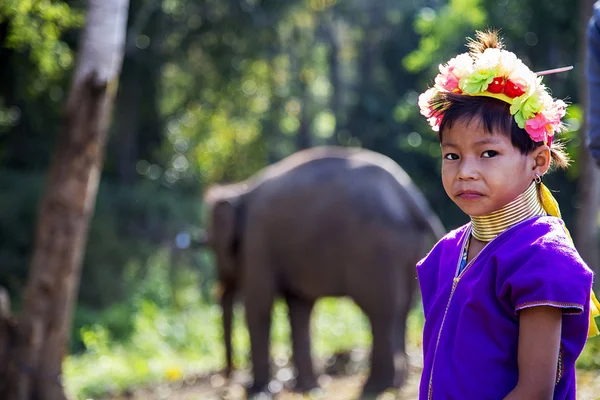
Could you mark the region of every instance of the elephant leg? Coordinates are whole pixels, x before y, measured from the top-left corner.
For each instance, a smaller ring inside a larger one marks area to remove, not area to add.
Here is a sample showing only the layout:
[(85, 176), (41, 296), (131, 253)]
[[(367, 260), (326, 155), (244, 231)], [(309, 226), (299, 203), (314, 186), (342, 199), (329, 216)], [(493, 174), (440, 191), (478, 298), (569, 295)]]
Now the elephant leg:
[(408, 309), (403, 307), (398, 310), (395, 320), (394, 347), (394, 357), (395, 371), (394, 386), (400, 388), (406, 379), (408, 371), (408, 358), (406, 352), (406, 334)]
[(291, 328), (293, 352), (293, 362), (298, 371), (296, 390), (300, 392), (308, 392), (318, 387), (313, 368), (311, 353), (310, 326), (310, 317), (314, 305), (314, 301), (301, 299), (294, 296), (286, 296), (286, 300), (289, 310), (289, 316)]
[(263, 286), (254, 290), (249, 290), (245, 292), (245, 314), (250, 338), (252, 367), (254, 380), (252, 385), (248, 389), (248, 395), (264, 392), (268, 391), (268, 384), (270, 380), (269, 354), (270, 344), (271, 315), (274, 296), (274, 291)]
[(408, 315), (412, 307), (413, 303), (414, 290), (416, 286), (416, 279), (408, 277), (409, 280), (403, 285), (397, 285), (400, 288), (405, 285), (405, 290), (401, 292), (395, 317), (394, 352), (394, 359), (396, 372), (395, 381), (395, 387), (401, 387), (407, 377), (408, 369), (408, 358), (406, 352), (406, 338)]
[(373, 341), (370, 361), (371, 367), (370, 374), (363, 388), (363, 396), (381, 393), (390, 388), (394, 387), (395, 370), (394, 361), (394, 314), (379, 309), (376, 313), (366, 313), (369, 317), (371, 325)]

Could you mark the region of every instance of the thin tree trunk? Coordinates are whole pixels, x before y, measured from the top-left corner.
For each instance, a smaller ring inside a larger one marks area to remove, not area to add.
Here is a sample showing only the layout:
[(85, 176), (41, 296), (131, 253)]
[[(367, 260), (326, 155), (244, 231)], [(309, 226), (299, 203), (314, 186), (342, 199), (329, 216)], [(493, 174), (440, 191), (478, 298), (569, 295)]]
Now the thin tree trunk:
[(361, 93), (363, 94), (372, 86), (373, 76), (377, 54), (378, 53), (381, 40), (381, 34), (380, 32), (382, 20), (381, 10), (384, 9), (376, 2), (371, 2), (368, 6), (368, 21), (364, 29), (366, 33), (363, 39), (362, 47), (363, 47), (359, 70), (361, 82)]
[(300, 104), (299, 127), (295, 137), (296, 150), (300, 150), (307, 149), (313, 146), (313, 142), (311, 128), (312, 119), (309, 113), (308, 107), (310, 101), (309, 84), (308, 77), (303, 74), (304, 60), (310, 52), (310, 48), (307, 44), (306, 34), (303, 29), (305, 28), (296, 27), (292, 36), (294, 45), (290, 47), (289, 58), (290, 56), (290, 67), (293, 75), (297, 81), (297, 86), (298, 100)]
[(115, 119), (114, 130), (116, 134), (114, 146), (118, 159), (118, 174), (121, 182), (128, 185), (133, 184), (137, 176), (136, 167), (136, 162), (139, 158), (138, 135), (140, 132), (141, 118), (140, 105), (144, 100), (142, 92), (142, 87), (145, 83), (140, 81), (136, 76), (140, 74), (139, 68), (136, 64), (138, 60), (125, 60), (122, 70), (122, 78), (116, 101), (117, 106), (114, 118)]
[(329, 22), (328, 20), (325, 28), (326, 41), (330, 46), (330, 50), (328, 58), (329, 64), (329, 70), (330, 82), (332, 86), (331, 108), (335, 118), (335, 131), (330, 140), (330, 144), (339, 144), (338, 132), (343, 128), (343, 117), (342, 113), (343, 109), (342, 94), (342, 81), (340, 71), (339, 52), (340, 54), (340, 40), (338, 30), (338, 24), (332, 11)]
[[(154, 150), (161, 144), (162, 134), (162, 121), (160, 116), (157, 91), (160, 80), (160, 71), (164, 61), (162, 50), (164, 31), (164, 13), (160, 12), (161, 0), (147, 0), (143, 2), (131, 3), (129, 10), (130, 17), (120, 78), (119, 90), (114, 101), (115, 112), (112, 132), (116, 136), (109, 147), (117, 157), (116, 161), (120, 182), (130, 186), (137, 178), (136, 163), (139, 159), (151, 160)], [(141, 49), (136, 46), (136, 39), (142, 34), (148, 35), (150, 43), (149, 47)]]
[[(594, 271), (599, 272), (598, 266), (599, 258), (597, 245), (598, 231), (599, 191), (598, 172), (586, 146), (588, 125), (584, 117), (584, 123), (579, 132), (581, 147), (578, 163), (580, 168), (580, 174), (578, 182), (578, 194), (580, 206), (577, 213), (577, 221), (575, 239), (579, 253), (586, 262)], [(593, 0), (580, 0), (580, 21), (581, 33), (580, 64), (582, 70), (580, 74), (579, 89), (583, 108), (588, 110), (588, 92), (586, 76), (584, 69), (586, 54), (586, 33), (587, 25), (592, 13)]]
[[(268, 114), (268, 118), (266, 118), (262, 121), (263, 135), (267, 135), (268, 149), (267, 159), (269, 164), (272, 164), (280, 160), (282, 157), (280, 153), (280, 144), (286, 138), (283, 138), (279, 124), (281, 117), (281, 111), (283, 108), (283, 102), (281, 97), (277, 92), (277, 84), (274, 73), (270, 79), (271, 89), (271, 105)], [(271, 60), (275, 59), (276, 53), (274, 52), (271, 56)], [(271, 64), (271, 68), (275, 68), (273, 61)]]
[(89, 0), (86, 26), (81, 40), (78, 63), (66, 108), (64, 124), (50, 168), (46, 192), (41, 203), (33, 255), (24, 296), (22, 313), (18, 319), (16, 347), (10, 358), (8, 376), (0, 377), (9, 383), (6, 393), (0, 393), (0, 398), (10, 400), (57, 400), (66, 398), (61, 380), (62, 361), (66, 351), (78, 287), (89, 222), (93, 212), (102, 165), (111, 107), (116, 92), (119, 73), (121, 68), (128, 7), (128, 0)]
[(1, 378), (7, 376), (10, 356), (10, 349), (15, 345), (16, 327), (16, 322), (11, 315), (10, 297), (7, 290), (0, 286), (0, 395), (6, 392), (9, 381)]
[(297, 150), (301, 150), (311, 148), (313, 144), (311, 129), (310, 125), (311, 121), (308, 108), (310, 100), (309, 88), (307, 83), (300, 81), (301, 102), (300, 123), (296, 138), (296, 144)]

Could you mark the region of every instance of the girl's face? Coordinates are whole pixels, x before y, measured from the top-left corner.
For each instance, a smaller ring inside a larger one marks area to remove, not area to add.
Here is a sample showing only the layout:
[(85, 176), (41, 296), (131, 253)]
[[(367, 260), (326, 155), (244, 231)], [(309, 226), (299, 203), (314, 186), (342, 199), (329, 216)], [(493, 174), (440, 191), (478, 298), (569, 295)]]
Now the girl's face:
[[(549, 151), (547, 146), (541, 146), (528, 155), (524, 155), (513, 146), (509, 137), (501, 134), (491, 134), (486, 131), (479, 119), (473, 118), (470, 122), (460, 119), (454, 122), (450, 128), (444, 130), (441, 143), (443, 160), (442, 165), (442, 180), (445, 191), (464, 213), (471, 216), (480, 216), (488, 214), (501, 208), (510, 202), (527, 189), (537, 173), (541, 176), (547, 169), (548, 165), (540, 167), (540, 164), (549, 164)], [(546, 160), (540, 163), (539, 154), (543, 151), (547, 152)]]

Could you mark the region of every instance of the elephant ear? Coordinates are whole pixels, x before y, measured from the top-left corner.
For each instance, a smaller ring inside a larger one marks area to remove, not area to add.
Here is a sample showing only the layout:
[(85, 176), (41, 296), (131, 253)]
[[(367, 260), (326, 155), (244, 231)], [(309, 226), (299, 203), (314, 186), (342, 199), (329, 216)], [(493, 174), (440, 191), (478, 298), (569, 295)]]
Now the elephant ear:
[(213, 211), (213, 225), (215, 244), (220, 245), (224, 245), (231, 244), (233, 240), (235, 231), (235, 203), (228, 199), (219, 200), (214, 206)]
[(231, 276), (234, 272), (234, 266), (237, 238), (238, 234), (237, 230), (236, 211), (236, 204), (235, 200), (229, 199), (222, 199), (215, 203), (213, 208), (212, 245), (219, 258), (221, 258), (220, 268), (225, 276)]

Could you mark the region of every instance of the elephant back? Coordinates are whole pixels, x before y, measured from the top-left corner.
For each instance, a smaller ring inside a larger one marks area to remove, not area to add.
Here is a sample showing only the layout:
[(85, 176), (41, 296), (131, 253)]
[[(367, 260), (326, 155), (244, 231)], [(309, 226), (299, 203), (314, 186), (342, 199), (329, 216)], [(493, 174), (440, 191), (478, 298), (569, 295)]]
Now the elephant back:
[(295, 218), (308, 218), (317, 214), (324, 220), (335, 218), (337, 214), (344, 214), (343, 218), (351, 217), (386, 224), (396, 229), (405, 229), (410, 226), (426, 230), (437, 240), (445, 234), (445, 230), (437, 215), (431, 209), (425, 197), (409, 176), (398, 164), (388, 157), (378, 153), (364, 149), (323, 146), (299, 152), (266, 168), (252, 180), (253, 187), (248, 197), (248, 212), (266, 213), (275, 218), (291, 222)]

